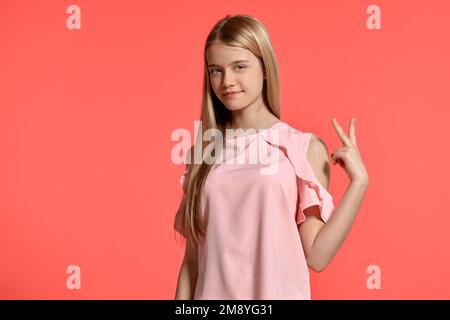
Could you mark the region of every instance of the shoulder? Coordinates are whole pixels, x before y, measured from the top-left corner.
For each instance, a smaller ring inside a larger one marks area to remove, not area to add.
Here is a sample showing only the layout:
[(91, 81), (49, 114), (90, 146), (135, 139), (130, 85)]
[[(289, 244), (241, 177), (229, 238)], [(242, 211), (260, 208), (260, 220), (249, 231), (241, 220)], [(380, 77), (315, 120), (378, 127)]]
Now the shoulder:
[(316, 157), (321, 158), (327, 158), (328, 160), (328, 148), (326, 144), (322, 138), (315, 134), (311, 132), (310, 135), (309, 145), (307, 151), (307, 152)]
[(307, 151), (317, 157), (324, 156), (326, 157), (328, 154), (328, 149), (326, 143), (319, 136), (314, 133), (306, 131), (302, 131), (301, 129), (296, 128), (285, 122), (284, 122), (282, 128), (286, 133), (298, 146), (306, 155)]
[(281, 137), (279, 142), (283, 145), (285, 141), (289, 141), (290, 145), (298, 149), (305, 157), (315, 176), (322, 186), (328, 189), (330, 178), (330, 173), (329, 154), (327, 145), (321, 137), (314, 133), (298, 129), (283, 121), (283, 123), (279, 126)]
[(310, 133), (309, 145), (307, 147), (306, 157), (310, 165), (313, 170), (315, 175), (321, 184), (327, 189), (328, 189), (330, 177), (330, 166), (329, 161), (328, 148), (325, 142), (317, 135), (313, 133)]

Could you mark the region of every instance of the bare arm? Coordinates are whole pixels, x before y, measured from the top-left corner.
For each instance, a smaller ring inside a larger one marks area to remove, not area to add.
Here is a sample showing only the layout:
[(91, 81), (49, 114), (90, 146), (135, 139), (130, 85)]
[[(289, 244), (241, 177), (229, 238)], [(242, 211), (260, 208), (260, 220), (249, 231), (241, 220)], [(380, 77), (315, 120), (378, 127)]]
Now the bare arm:
[(197, 246), (193, 247), (194, 246), (189, 245), (189, 241), (186, 241), (185, 255), (179, 271), (178, 282), (175, 296), (175, 300), (192, 300), (194, 297), (198, 274), (198, 264), (197, 259), (198, 255), (197, 250)]
[[(189, 240), (185, 238), (185, 253), (182, 264), (181, 263), (178, 279), (175, 297), (175, 300), (193, 300), (197, 281), (198, 273), (198, 251), (197, 244), (191, 245)], [(189, 150), (187, 154), (191, 154), (191, 159), (194, 159), (193, 156), (194, 145)], [(186, 165), (185, 170), (187, 172), (189, 168), (188, 155), (185, 161)], [(182, 186), (184, 192), (185, 186)]]
[[(339, 204), (336, 208), (326, 224), (320, 217), (320, 210), (319, 206), (313, 206), (303, 210), (307, 218), (300, 226), (299, 230), (308, 266), (318, 273), (324, 270), (336, 254), (350, 231), (364, 197), (368, 184), (368, 177), (363, 176), (352, 180), (346, 190)], [(328, 151), (326, 146), (321, 139), (314, 135), (311, 138), (307, 154), (307, 157), (319, 182), (328, 190), (330, 175), (328, 156)]]

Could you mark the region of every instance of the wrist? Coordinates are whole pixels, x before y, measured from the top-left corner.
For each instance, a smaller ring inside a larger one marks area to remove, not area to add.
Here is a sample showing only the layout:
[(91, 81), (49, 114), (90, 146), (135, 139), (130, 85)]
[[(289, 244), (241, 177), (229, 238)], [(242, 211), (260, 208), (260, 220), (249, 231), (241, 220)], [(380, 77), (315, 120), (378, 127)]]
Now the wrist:
[(360, 178), (356, 178), (351, 180), (351, 185), (355, 185), (363, 188), (367, 188), (369, 183), (369, 181), (368, 177), (364, 177)]

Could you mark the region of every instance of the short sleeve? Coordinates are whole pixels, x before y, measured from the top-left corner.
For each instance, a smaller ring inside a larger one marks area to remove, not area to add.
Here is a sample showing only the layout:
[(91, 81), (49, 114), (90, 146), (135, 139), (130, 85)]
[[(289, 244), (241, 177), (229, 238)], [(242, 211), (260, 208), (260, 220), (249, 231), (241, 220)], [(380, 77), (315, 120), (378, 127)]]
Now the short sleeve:
[[(182, 213), (180, 209), (181, 207), (181, 203), (180, 206), (175, 216), (175, 220), (173, 226), (176, 231), (184, 237), (186, 237), (184, 230), (184, 216), (183, 211)], [(187, 168), (179, 179), (180, 185), (183, 191), (183, 197), (182, 201), (184, 201), (185, 189), (186, 176), (188, 172)]]
[(279, 148), (290, 161), (295, 171), (297, 184), (297, 207), (295, 215), (295, 220), (298, 225), (307, 219), (302, 210), (311, 206), (318, 205), (320, 209), (320, 214), (323, 221), (327, 222), (334, 209), (333, 198), (326, 188), (322, 187), (306, 157), (312, 132), (304, 132), (296, 129), (283, 122), (278, 128), (276, 135), (270, 135), (263, 133), (261, 136), (270, 144)]
[(296, 220), (297, 224), (299, 224), (306, 220), (306, 217), (304, 213), (304, 210), (311, 206), (318, 205), (320, 209), (320, 213), (322, 220), (326, 223), (331, 215), (334, 209), (334, 205), (332, 197), (330, 193), (318, 182), (317, 183), (310, 181), (298, 179), (298, 198), (299, 200), (297, 209)]
[(315, 205), (319, 206), (321, 219), (326, 223), (334, 210), (334, 205), (332, 196), (325, 187), (321, 185), (314, 172), (306, 156), (310, 138), (312, 133), (306, 132), (302, 138), (303, 144), (300, 149), (301, 151), (301, 158), (297, 160), (301, 165), (301, 174), (297, 176), (298, 198), (298, 203), (296, 215), (296, 223), (299, 224), (306, 220), (306, 217), (303, 211), (307, 208)]
[(188, 172), (187, 168), (182, 175), (180, 177), (179, 181), (181, 188), (183, 192), (184, 194), (185, 192), (185, 187), (186, 177)]

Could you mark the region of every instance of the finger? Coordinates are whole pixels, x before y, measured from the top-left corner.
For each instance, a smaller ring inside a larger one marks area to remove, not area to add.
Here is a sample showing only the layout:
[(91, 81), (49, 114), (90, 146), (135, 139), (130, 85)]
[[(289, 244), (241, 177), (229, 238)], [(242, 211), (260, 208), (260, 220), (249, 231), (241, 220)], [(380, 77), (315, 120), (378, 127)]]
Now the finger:
[(340, 159), (338, 159), (337, 162), (341, 167), (345, 168), (345, 162)]
[(355, 134), (356, 128), (356, 118), (352, 118), (350, 122), (349, 129), (349, 137), (351, 142), (355, 145), (356, 145), (356, 132)]
[(337, 160), (340, 156), (341, 155), (341, 151), (338, 149), (339, 150), (335, 150), (331, 155), (331, 158), (333, 162), (333, 164), (335, 164)]
[(345, 134), (343, 130), (339, 124), (336, 118), (332, 118), (332, 123), (334, 127), (337, 132), (339, 137), (343, 143), (343, 144), (347, 146), (351, 146), (351, 142), (347, 136)]
[(332, 158), (332, 162), (334, 166), (335, 165), (338, 163), (343, 162), (342, 159), (337, 156), (336, 156)]

